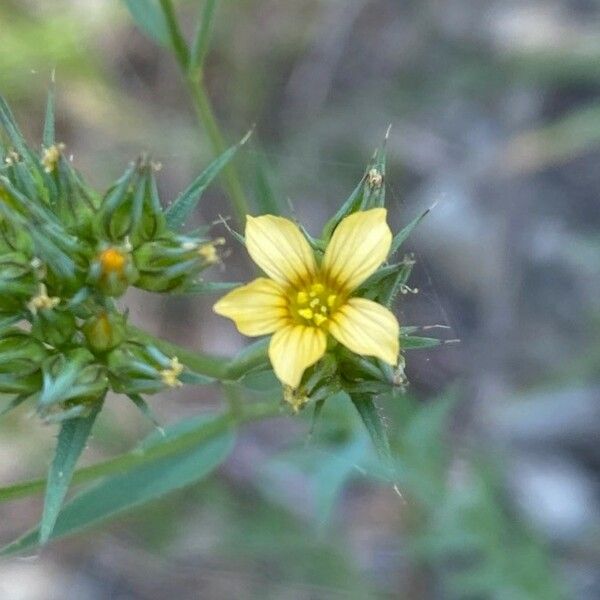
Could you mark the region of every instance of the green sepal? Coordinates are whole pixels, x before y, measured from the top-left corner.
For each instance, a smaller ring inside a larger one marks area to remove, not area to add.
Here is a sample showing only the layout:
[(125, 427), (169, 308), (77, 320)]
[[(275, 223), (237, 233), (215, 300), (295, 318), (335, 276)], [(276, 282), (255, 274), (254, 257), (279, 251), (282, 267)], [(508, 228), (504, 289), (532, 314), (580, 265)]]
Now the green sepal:
[(60, 348), (71, 341), (76, 330), (76, 323), (75, 316), (68, 310), (63, 310), (58, 308), (38, 310), (32, 318), (32, 322), (31, 335), (36, 338), (56, 348)]
[(390, 445), (384, 418), (375, 403), (373, 396), (369, 393), (351, 393), (350, 397), (364, 424), (380, 459), (386, 468), (391, 468), (393, 463)]
[[(385, 141), (382, 146), (377, 149), (368, 165), (360, 182), (349, 197), (330, 220), (324, 226), (321, 237), (324, 242), (328, 242), (335, 229), (342, 219), (357, 211), (363, 211), (378, 207), (383, 207), (385, 204), (385, 176), (386, 154)], [(378, 174), (381, 178), (380, 182), (373, 174)]]
[(81, 329), (82, 329), (89, 348), (94, 353), (101, 355), (112, 350), (125, 341), (126, 337), (126, 320), (125, 316), (118, 313), (102, 311), (98, 314), (86, 320)]
[(77, 404), (92, 405), (96, 403), (99, 398), (104, 396), (108, 386), (105, 366), (96, 363), (93, 355), (87, 350), (83, 348), (78, 348), (70, 351), (52, 356), (45, 361), (43, 367), (43, 385), (37, 401), (39, 412), (43, 415), (67, 409)]

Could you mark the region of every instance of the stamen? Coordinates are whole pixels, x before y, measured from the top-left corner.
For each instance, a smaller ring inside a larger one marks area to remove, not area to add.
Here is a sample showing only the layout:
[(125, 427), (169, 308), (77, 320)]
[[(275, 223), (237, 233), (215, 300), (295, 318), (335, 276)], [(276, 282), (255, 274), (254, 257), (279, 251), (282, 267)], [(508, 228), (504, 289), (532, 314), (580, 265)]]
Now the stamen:
[(314, 314), (312, 310), (309, 308), (306, 308), (298, 310), (298, 314), (302, 317), (308, 320), (312, 319)]
[(327, 303), (330, 308), (333, 307), (337, 298), (337, 295), (335, 294), (330, 294), (327, 299)]
[(323, 293), (325, 289), (324, 285), (320, 283), (316, 283), (311, 286), (311, 296), (314, 292), (315, 295)]
[(309, 303), (310, 307), (315, 308), (318, 304), (319, 306), (320, 302), (319, 298), (315, 298)]
[[(317, 326), (318, 326), (322, 325), (326, 320), (327, 322), (327, 317), (317, 313), (313, 316), (313, 320)], [(324, 308), (323, 306), (322, 309)]]
[(307, 293), (303, 291), (299, 291), (297, 295), (297, 301), (299, 304), (303, 304), (307, 303), (309, 298)]

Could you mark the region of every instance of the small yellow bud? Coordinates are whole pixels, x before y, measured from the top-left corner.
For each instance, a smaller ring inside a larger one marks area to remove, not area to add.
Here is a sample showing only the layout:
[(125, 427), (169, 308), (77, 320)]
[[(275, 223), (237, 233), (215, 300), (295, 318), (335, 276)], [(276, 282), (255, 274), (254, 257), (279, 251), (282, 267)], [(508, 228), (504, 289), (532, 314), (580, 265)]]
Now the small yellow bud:
[(54, 171), (57, 165), (65, 145), (61, 143), (52, 145), (48, 148), (44, 149), (41, 162), (44, 167), (45, 173), (50, 173)]
[(100, 252), (99, 259), (101, 265), (101, 269), (103, 274), (115, 273), (122, 274), (126, 261), (126, 255), (120, 250), (114, 247), (110, 247)]

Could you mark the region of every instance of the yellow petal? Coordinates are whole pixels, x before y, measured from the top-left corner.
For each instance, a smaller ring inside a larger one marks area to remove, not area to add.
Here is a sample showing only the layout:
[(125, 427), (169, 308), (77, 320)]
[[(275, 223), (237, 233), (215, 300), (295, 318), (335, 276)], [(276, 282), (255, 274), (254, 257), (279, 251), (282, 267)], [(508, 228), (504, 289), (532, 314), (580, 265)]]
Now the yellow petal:
[(232, 319), (241, 333), (250, 336), (266, 335), (285, 325), (289, 317), (288, 301), (280, 285), (268, 278), (258, 278), (248, 284), (234, 289), (219, 300), (213, 307), (214, 312), (222, 316)]
[(376, 208), (370, 210), (357, 212), (343, 219), (335, 230), (329, 243), (324, 256), (322, 267), (329, 281), (334, 285), (348, 292), (356, 288), (378, 269), (387, 257), (390, 249), (392, 238), (392, 233), (386, 222), (387, 210), (382, 208)]
[(399, 348), (399, 325), (397, 319), (388, 309), (377, 303), (363, 298), (351, 298), (331, 317), (329, 332), (341, 343), (353, 352), (362, 355), (377, 357), (389, 364), (396, 365), (398, 360)]
[(319, 360), (324, 354), (326, 347), (326, 336), (323, 331), (315, 327), (308, 327), (301, 325), (290, 325), (276, 331), (271, 340), (269, 348), (269, 355), (275, 374), (281, 382), (295, 388), (299, 385), (304, 371)]
[(306, 239), (298, 227), (291, 220), (271, 215), (265, 215), (254, 218), (248, 215), (247, 220), (245, 235), (247, 249), (254, 262), (270, 277), (283, 285), (308, 285), (312, 280), (316, 271), (316, 264), (313, 252)]

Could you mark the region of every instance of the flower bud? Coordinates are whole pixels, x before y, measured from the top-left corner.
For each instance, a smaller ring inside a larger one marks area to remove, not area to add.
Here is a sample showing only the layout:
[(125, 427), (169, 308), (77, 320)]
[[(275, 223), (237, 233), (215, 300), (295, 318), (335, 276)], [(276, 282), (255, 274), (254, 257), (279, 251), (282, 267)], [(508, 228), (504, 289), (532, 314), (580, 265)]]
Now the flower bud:
[(123, 342), (125, 338), (125, 320), (123, 316), (115, 313), (102, 312), (99, 315), (92, 317), (85, 322), (82, 328), (84, 334), (87, 342), (91, 350), (96, 353), (104, 353), (115, 348)]
[(67, 410), (77, 405), (89, 404), (99, 400), (104, 396), (108, 387), (108, 380), (104, 365), (95, 363), (94, 356), (87, 350), (80, 347), (62, 354), (58, 354), (46, 360), (43, 367), (43, 387), (38, 399), (38, 408), (42, 413), (46, 413), (50, 410)]
[(71, 341), (72, 337), (76, 330), (76, 324), (75, 317), (70, 311), (55, 309), (41, 309), (33, 316), (31, 334), (36, 338), (53, 347), (60, 347)]
[(136, 283), (136, 287), (156, 292), (167, 292), (175, 290), (184, 290), (189, 285), (195, 283), (199, 273), (209, 266), (219, 261), (217, 246), (222, 244), (225, 240), (219, 239), (213, 241), (196, 239), (178, 235), (162, 236), (159, 240), (144, 243), (134, 251), (134, 257), (140, 276)]
[(22, 394), (29, 395), (35, 393), (41, 388), (42, 382), (41, 365), (48, 354), (42, 343), (18, 329), (9, 329), (0, 338), (0, 393), (11, 394)]
[(144, 241), (154, 239), (163, 233), (166, 227), (166, 222), (159, 200), (153, 171), (158, 167), (144, 156), (130, 167), (119, 181), (113, 186), (104, 199), (100, 208), (99, 215), (100, 219), (99, 223), (102, 235), (114, 241), (118, 241), (128, 237), (134, 245)]
[(138, 278), (138, 272), (133, 261), (130, 249), (125, 246), (111, 246), (109, 245), (102, 248), (98, 253), (90, 265), (88, 277), (88, 282), (95, 285), (105, 294), (111, 296), (120, 296), (125, 292), (128, 286), (136, 282)]
[(144, 347), (133, 344), (119, 347), (110, 354), (108, 364), (113, 389), (117, 392), (127, 394), (147, 394), (160, 392), (166, 389), (180, 387), (182, 383), (179, 378), (184, 373), (184, 367), (179, 361), (177, 357), (168, 357), (154, 347)]
[(37, 292), (37, 284), (35, 275), (31, 263), (25, 255), (19, 252), (10, 252), (0, 257), (0, 312), (6, 312), (11, 313), (20, 311), (25, 303)]

